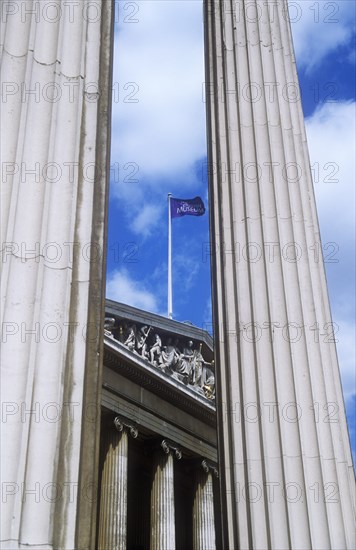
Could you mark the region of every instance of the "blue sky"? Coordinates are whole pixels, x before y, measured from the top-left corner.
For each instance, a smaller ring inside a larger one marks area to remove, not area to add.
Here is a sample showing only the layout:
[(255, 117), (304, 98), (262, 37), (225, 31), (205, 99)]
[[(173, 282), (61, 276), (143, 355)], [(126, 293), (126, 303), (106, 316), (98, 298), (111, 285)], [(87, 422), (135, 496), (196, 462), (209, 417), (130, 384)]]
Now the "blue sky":
[[(147, 0), (131, 2), (122, 0), (118, 5), (115, 40), (112, 154), (111, 161), (112, 169), (109, 214), (109, 232), (107, 297), (165, 315), (167, 310), (167, 193), (172, 192), (175, 197), (187, 198), (201, 195), (207, 207), (205, 107), (203, 99), (204, 67), (202, 3), (198, 0)], [(355, 3), (350, 0), (328, 1), (290, 1), (293, 38), (296, 53), (322, 239), (326, 258), (326, 269), (334, 322), (338, 325), (338, 351), (350, 432), (355, 453), (356, 416), (355, 363), (355, 167), (354, 155), (355, 147)], [(178, 320), (188, 320), (201, 327), (211, 328), (210, 282), (208, 214), (199, 218), (187, 216), (173, 221), (173, 317)]]

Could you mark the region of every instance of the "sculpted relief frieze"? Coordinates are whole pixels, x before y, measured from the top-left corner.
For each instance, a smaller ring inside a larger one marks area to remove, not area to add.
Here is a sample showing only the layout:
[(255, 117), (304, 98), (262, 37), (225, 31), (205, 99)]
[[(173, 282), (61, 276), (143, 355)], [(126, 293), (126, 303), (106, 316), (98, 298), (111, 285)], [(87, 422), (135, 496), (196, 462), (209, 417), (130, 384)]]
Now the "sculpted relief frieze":
[(173, 334), (168, 334), (151, 326), (128, 322), (120, 319), (118, 324), (116, 318), (105, 318), (105, 334), (114, 338), (127, 348), (130, 352), (139, 356), (156, 368), (202, 395), (211, 400), (215, 399), (215, 369), (214, 360), (209, 362), (202, 356), (202, 343), (195, 343), (191, 340), (180, 338)]

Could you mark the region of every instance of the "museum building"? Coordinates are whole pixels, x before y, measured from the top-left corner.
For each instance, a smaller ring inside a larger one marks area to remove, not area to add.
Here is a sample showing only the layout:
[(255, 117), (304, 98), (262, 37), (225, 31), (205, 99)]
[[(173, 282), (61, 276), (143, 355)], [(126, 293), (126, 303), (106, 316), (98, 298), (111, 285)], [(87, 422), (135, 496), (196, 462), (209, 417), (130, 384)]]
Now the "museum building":
[(218, 545), (216, 541), (220, 538), (215, 396), (215, 368), (212, 336), (206, 332), (190, 324), (175, 321), (122, 304), (107, 300), (105, 318), (102, 414), (99, 479), (97, 548), (102, 549), (125, 549), (129, 550), (173, 548), (184, 550), (214, 550)]

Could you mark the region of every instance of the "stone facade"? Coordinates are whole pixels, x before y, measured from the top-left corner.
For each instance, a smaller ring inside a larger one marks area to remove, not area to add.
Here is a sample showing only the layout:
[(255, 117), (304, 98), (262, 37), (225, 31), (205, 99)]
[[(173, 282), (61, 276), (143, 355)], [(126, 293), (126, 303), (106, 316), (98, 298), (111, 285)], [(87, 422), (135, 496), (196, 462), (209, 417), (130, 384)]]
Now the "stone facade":
[[(199, 353), (209, 360), (209, 368), (213, 362), (212, 338), (200, 329), (138, 310), (125, 305), (107, 301), (104, 346), (101, 459), (98, 500), (99, 504), (98, 549), (115, 548), (149, 548), (157, 550), (179, 549), (214, 550), (218, 548), (216, 536), (220, 536), (215, 404), (210, 392), (206, 395), (201, 386), (196, 387), (192, 380), (176, 377), (174, 369), (155, 358), (149, 362), (149, 352), (158, 340), (154, 337), (149, 342), (146, 356), (138, 345), (146, 334), (160, 335), (161, 341), (199, 342)], [(139, 328), (151, 326), (151, 332)]]

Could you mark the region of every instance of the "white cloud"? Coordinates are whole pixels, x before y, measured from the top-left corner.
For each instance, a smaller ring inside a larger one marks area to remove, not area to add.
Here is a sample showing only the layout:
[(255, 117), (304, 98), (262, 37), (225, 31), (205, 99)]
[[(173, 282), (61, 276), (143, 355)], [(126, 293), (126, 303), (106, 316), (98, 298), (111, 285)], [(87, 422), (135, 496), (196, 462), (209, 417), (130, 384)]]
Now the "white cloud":
[(193, 0), (172, 0), (168, 1), (154, 0), (135, 1), (138, 8), (134, 18), (138, 20), (137, 24), (124, 23), (130, 18), (124, 10), (125, 4), (121, 3), (120, 23), (115, 33), (113, 126), (111, 162), (120, 165), (119, 177), (111, 182), (112, 193), (119, 201), (129, 228), (136, 234), (146, 238), (159, 228), (163, 205), (157, 205), (168, 192), (188, 191), (196, 192), (201, 182), (195, 171), (195, 163), (206, 156), (205, 115), (205, 105), (203, 101), (204, 65), (202, 1)]
[(111, 273), (108, 277), (106, 289), (106, 295), (108, 299), (120, 302), (148, 311), (156, 313), (158, 312), (158, 306), (155, 294), (148, 290), (141, 281), (136, 281), (130, 277), (126, 270), (119, 270)]
[(144, 237), (148, 237), (152, 234), (152, 229), (160, 223), (162, 213), (160, 208), (158, 206), (151, 204), (145, 204), (141, 208), (134, 217), (131, 222), (130, 225), (131, 230), (136, 234), (140, 234)]
[[(179, 294), (183, 294), (190, 291), (190, 290), (195, 283), (199, 272), (200, 266), (199, 262), (197, 261), (195, 257), (191, 258), (186, 254), (175, 254), (173, 257), (173, 268), (174, 274), (176, 281), (176, 285), (179, 289)], [(189, 246), (187, 243), (187, 247), (189, 250)]]
[(335, 337), (338, 341), (337, 347), (343, 388), (343, 391), (346, 404), (349, 404), (356, 392), (356, 382), (355, 359), (355, 355), (356, 351), (355, 346), (355, 324), (352, 322), (345, 322), (344, 320), (340, 320), (338, 324), (339, 330)]
[(331, 2), (328, 0), (307, 0), (299, 1), (289, 0), (289, 6), (291, 25), (296, 56), (299, 67), (304, 67), (309, 72), (323, 60), (326, 56), (340, 47), (350, 43), (350, 51), (352, 47), (351, 41), (355, 28), (354, 24), (355, 18), (355, 5), (353, 1), (345, 0), (340, 0)]
[[(115, 130), (112, 147), (112, 158), (122, 162), (135, 161), (140, 167), (141, 177), (155, 177), (157, 186), (166, 184), (165, 179), (156, 179), (182, 175), (181, 187), (194, 181), (192, 166), (195, 161), (206, 154), (205, 126), (205, 106), (202, 99), (204, 77), (202, 2), (194, 0), (183, 1), (165, 1), (139, 1), (138, 23), (131, 25), (122, 23), (115, 35), (114, 82), (120, 83), (119, 101), (113, 104), (113, 122)], [(130, 81), (137, 84), (133, 86), (123, 89)], [(129, 102), (130, 98), (139, 100), (136, 104)]]
[[(311, 162), (314, 167), (314, 176), (319, 175), (314, 185), (317, 203), (322, 243), (336, 243), (336, 264), (326, 264), (334, 322), (340, 327), (336, 337), (339, 341), (337, 346), (345, 399), (349, 401), (355, 393), (355, 322), (354, 318), (355, 296), (354, 280), (355, 274), (355, 167), (354, 157), (356, 147), (355, 140), (355, 115), (356, 103), (350, 102), (325, 104), (306, 120), (306, 124)], [(334, 172), (333, 178), (329, 176)]]
[(335, 241), (339, 242), (346, 239), (353, 239), (355, 224), (355, 165), (354, 158), (356, 147), (355, 137), (356, 133), (356, 102), (339, 102), (337, 103), (326, 103), (315, 111), (312, 116), (306, 119), (306, 125), (311, 162), (313, 169), (314, 183), (323, 239), (329, 242)]

